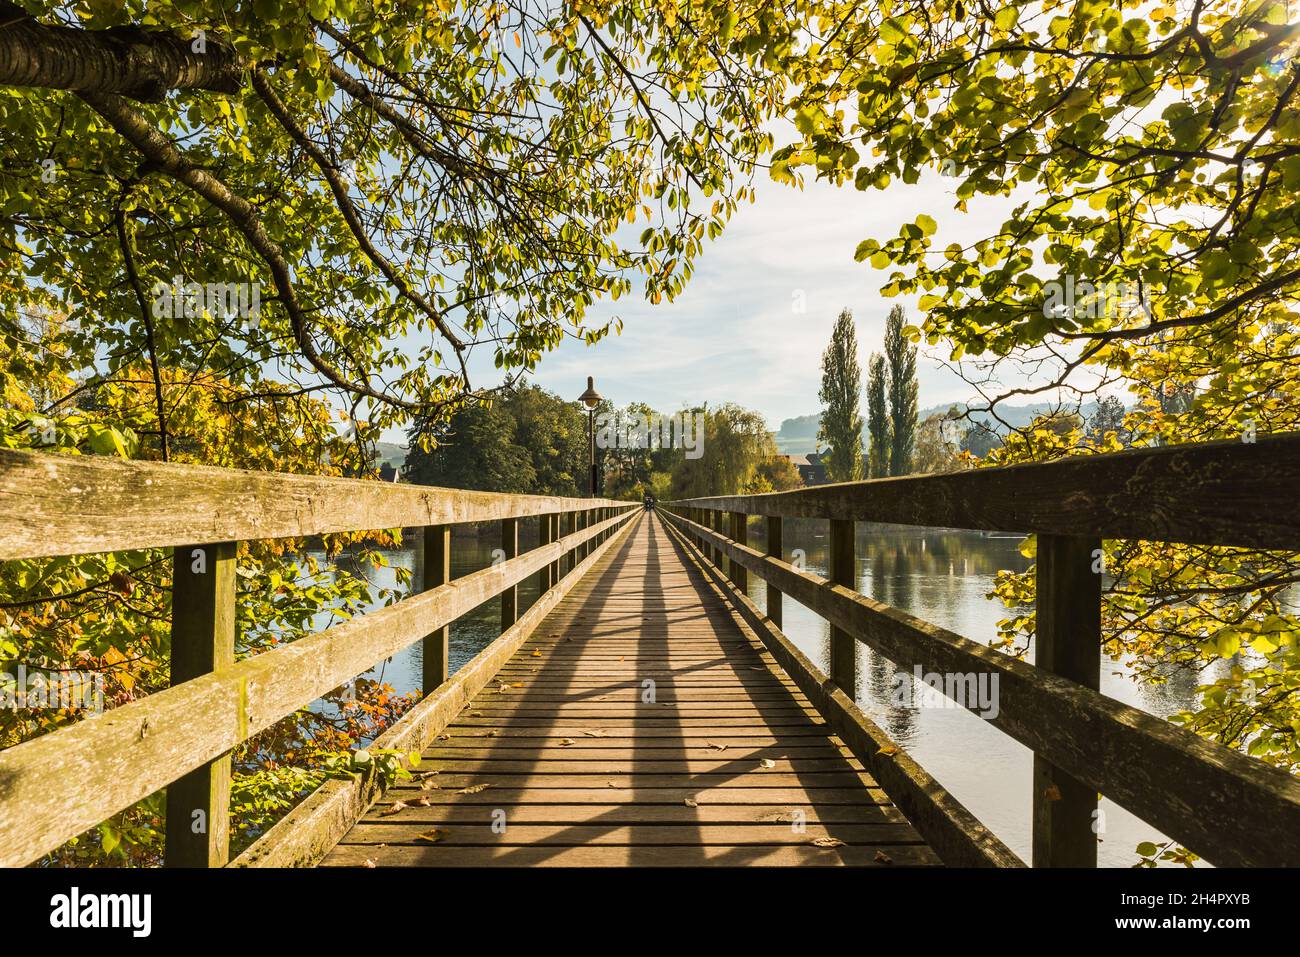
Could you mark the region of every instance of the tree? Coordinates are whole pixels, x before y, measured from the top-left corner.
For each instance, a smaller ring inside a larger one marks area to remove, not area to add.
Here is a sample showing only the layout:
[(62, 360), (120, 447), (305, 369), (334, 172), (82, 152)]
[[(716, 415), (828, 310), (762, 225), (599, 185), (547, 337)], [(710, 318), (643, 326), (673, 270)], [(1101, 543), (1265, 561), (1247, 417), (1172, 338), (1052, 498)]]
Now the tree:
[[(784, 74), (773, 67), (790, 51), (797, 27), (747, 1), (685, 17), (641, 0), (586, 5), (390, 3), (175, 0), (122, 3), (0, 0), (0, 155), (0, 273), (19, 279), (0, 288), (0, 337), (14, 338), (19, 313), (62, 299), (78, 333), (67, 338), (68, 362), (103, 382), (143, 365), (161, 393), (160, 369), (212, 370), (233, 390), (232, 401), (252, 401), (267, 370), (291, 386), (275, 399), (281, 408), (323, 396), (372, 431), (454, 413), (460, 402), (487, 394), (470, 383), (468, 357), (477, 348), (491, 351), (497, 368), (529, 370), (567, 335), (593, 342), (618, 327), (586, 318), (590, 305), (640, 286), (656, 302), (679, 293), (699, 253), (745, 197), (754, 160), (770, 145), (763, 120), (783, 100)], [(166, 453), (166, 403), (158, 400), (145, 442)]]
[[(488, 403), (476, 403), (460, 409), (447, 423), (419, 421), (411, 432), (412, 449), (407, 460), (407, 476), (413, 482), (435, 486), (540, 495), (575, 496), (587, 493), (588, 478), (587, 415), (577, 405), (534, 385), (511, 388)], [(434, 435), (425, 434), (430, 427), (438, 429)]]
[(859, 403), (861, 383), (856, 330), (851, 312), (845, 308), (838, 316), (832, 330), (831, 340), (822, 357), (822, 381), (819, 397), (823, 405), (818, 436), (818, 442), (829, 444), (829, 450), (824, 457), (830, 481), (853, 481), (861, 479), (863, 474), (861, 433), (862, 425)]
[(887, 398), (886, 362), (884, 356), (874, 353), (869, 362), (869, 379), (867, 388), (869, 447), (869, 476), (875, 478), (887, 476), (889, 472), (892, 437)]
[(714, 409), (702, 409), (704, 433), (703, 454), (697, 458), (689, 458), (679, 450), (672, 472), (671, 498), (741, 494), (772, 490), (766, 486), (760, 488), (760, 468), (778, 456), (775, 444), (763, 418), (759, 413), (728, 402)]
[(962, 467), (959, 452), (960, 432), (957, 426), (958, 409), (954, 407), (946, 413), (935, 413), (920, 422), (917, 428), (913, 465), (913, 471), (923, 473), (939, 473), (953, 471)]
[[(794, 182), (805, 166), (832, 181), (878, 190), (898, 179), (912, 184), (931, 171), (950, 178), (958, 212), (977, 212), (985, 197), (1025, 196), (981, 235), (940, 236), (936, 219), (924, 210), (895, 237), (865, 237), (855, 255), (887, 273), (884, 295), (916, 295), (925, 317), (921, 332), (978, 388), (998, 380), (1003, 366), (1035, 370), (1034, 383), (1016, 394), (1089, 394), (1121, 382), (1138, 401), (1124, 419), (1134, 447), (1300, 429), (1300, 222), (1294, 215), (1294, 185), (1300, 178), (1300, 127), (1293, 122), (1300, 83), (1294, 64), (1300, 33), (1284, 5), (1268, 0), (1224, 0), (1154, 6), (1133, 0), (1067, 0), (1049, 7), (1027, 0), (1009, 0), (992, 10), (961, 0), (906, 0), (881, 17), (875, 5), (844, 6), (833, 27), (814, 35), (806, 58), (794, 64), (799, 138), (772, 158), (775, 179)], [(1134, 662), (1153, 683), (1180, 669), (1200, 675), (1249, 647), (1254, 653), (1208, 681), (1199, 710), (1176, 718), (1188, 727), (1282, 767), (1300, 771), (1300, 699), (1290, 691), (1300, 679), (1300, 617), (1283, 596), (1300, 575), (1300, 555), (1143, 542), (1106, 541), (1102, 617), (1106, 651)], [(1119, 448), (1116, 436), (1089, 439), (1062, 420), (1009, 431), (981, 464), (1009, 464)], [(1033, 605), (1033, 571), (999, 576), (998, 594), (1010, 608)], [(1022, 652), (1035, 627), (1033, 615), (1016, 614), (1002, 631), (1008, 647)], [(993, 393), (982, 411), (995, 420), (1002, 395)], [(1189, 853), (1171, 847), (1167, 859), (1191, 861)]]
[(1116, 396), (1104, 396), (1100, 401), (1096, 410), (1088, 423), (1088, 433), (1090, 441), (1100, 444), (1105, 441), (1107, 433), (1113, 433), (1117, 441), (1123, 446), (1131, 443), (1131, 435), (1125, 427), (1126, 410), (1122, 401)]
[(889, 475), (905, 475), (912, 469), (918, 413), (918, 399), (919, 387), (916, 370), (916, 347), (911, 345), (905, 333), (905, 312), (901, 306), (895, 305), (887, 316), (884, 351), (888, 372), (891, 437), (889, 464)]

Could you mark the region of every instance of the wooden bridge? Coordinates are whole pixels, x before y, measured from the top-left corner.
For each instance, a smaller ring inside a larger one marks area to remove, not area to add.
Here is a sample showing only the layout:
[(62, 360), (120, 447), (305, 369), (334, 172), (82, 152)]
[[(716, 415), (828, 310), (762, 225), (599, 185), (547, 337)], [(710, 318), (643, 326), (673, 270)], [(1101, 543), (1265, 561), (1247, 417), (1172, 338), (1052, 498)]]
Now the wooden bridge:
[[(856, 645), (863, 643), (907, 670), (998, 678), (999, 714), (991, 723), (1034, 751), (1033, 865), (1096, 865), (1096, 796), (1106, 795), (1216, 865), (1300, 865), (1300, 783), (1294, 777), (1098, 693), (1101, 576), (1092, 569), (1101, 538), (1144, 539), (1287, 550), (1300, 549), (1300, 435), (1074, 458), (1054, 463), (668, 503), (657, 515), (628, 502), (496, 494), (0, 450), (0, 561), (151, 548), (174, 548), (172, 687), (0, 752), (0, 866), (27, 865), (148, 795), (166, 791), (169, 866), (741, 865), (1020, 866), (1021, 861), (862, 713), (854, 702)], [(229, 860), (229, 754), (238, 744), (417, 641), (423, 643), (425, 696), (371, 746), (422, 751), (426, 774), (385, 788), (372, 772), (328, 781), (236, 858)], [(1030, 665), (856, 593), (854, 531), (860, 521), (1037, 533), (1037, 664)], [(235, 661), (235, 542), (383, 528), (408, 528), (424, 554), (412, 596), (309, 637)], [(448, 674), (448, 625), (499, 594), (502, 634), (456, 673)], [(504, 560), (454, 580), (449, 576), (453, 524), (498, 521)], [(783, 595), (817, 612), (832, 624), (830, 674), (825, 676), (781, 632)], [(831, 534), (827, 579), (784, 560), (782, 519), (825, 519)], [(519, 522), (537, 521), (539, 547), (519, 552)], [(517, 587), (534, 575), (541, 595), (521, 612)], [(765, 609), (746, 597), (750, 573), (767, 583)], [(764, 524), (762, 550), (749, 546), (751, 518)]]

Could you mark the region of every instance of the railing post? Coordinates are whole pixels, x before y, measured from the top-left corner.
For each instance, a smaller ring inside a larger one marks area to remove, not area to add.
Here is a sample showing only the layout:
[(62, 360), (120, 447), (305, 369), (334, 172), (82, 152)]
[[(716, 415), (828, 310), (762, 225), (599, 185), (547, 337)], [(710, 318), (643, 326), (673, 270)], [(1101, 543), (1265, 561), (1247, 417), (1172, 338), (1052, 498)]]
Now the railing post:
[[(722, 529), (722, 511), (710, 508), (709, 517), (709, 528), (716, 533), (721, 533)], [(710, 545), (710, 558), (712, 563), (721, 571), (723, 565), (721, 549), (714, 545)]]
[[(504, 554), (504, 559), (508, 561), (518, 556), (518, 518), (503, 518), (501, 522), (501, 547)], [(501, 592), (501, 619), (503, 632), (515, 624), (518, 616), (518, 585), (512, 585)]]
[[(831, 519), (829, 523), (829, 579), (833, 583), (856, 591), (855, 522), (851, 520)], [(856, 641), (851, 635), (832, 625), (830, 632), (830, 676), (834, 683), (852, 699), (856, 693)]]
[[(1101, 542), (1085, 536), (1037, 535), (1035, 667), (1099, 691), (1101, 632), (1101, 574), (1093, 569)], [(1036, 754), (1033, 763), (1033, 809), (1032, 866), (1037, 867), (1097, 867), (1097, 792)]]
[[(562, 528), (562, 513), (551, 513), (548, 517), (548, 522), (550, 529), (550, 541), (554, 542), (559, 540), (563, 533)], [(550, 573), (550, 582), (552, 587), (557, 585), (562, 574), (562, 555), (549, 565)]]
[[(173, 559), (170, 684), (174, 685), (234, 666), (236, 599), (235, 542), (175, 548)], [(223, 867), (229, 860), (230, 757), (227, 753), (187, 773), (166, 788), (165, 865), (171, 867)]]
[[(733, 511), (729, 513), (730, 517), (730, 531), (729, 536), (738, 544), (744, 546), (748, 544), (747, 537), (748, 533), (747, 522), (748, 517), (745, 513)], [(742, 593), (746, 593), (748, 577), (746, 568), (733, 559), (730, 563), (730, 578), (734, 586)]]
[[(419, 531), (420, 553), (419, 573), (421, 578), (415, 584), (419, 592), (429, 591), (451, 581), (451, 526), (447, 525), (423, 526)], [(449, 629), (445, 626), (426, 635), (422, 642), (422, 693), (428, 696), (449, 678)]]
[[(539, 533), (538, 538), (539, 548), (544, 547), (554, 541), (550, 514), (543, 514), (538, 517), (538, 525)], [(552, 566), (549, 562), (537, 574), (539, 598), (544, 595), (555, 583), (552, 579)]]
[[(782, 521), (781, 516), (769, 515), (766, 519), (766, 541), (765, 554), (781, 561), (783, 556)], [(783, 596), (777, 587), (769, 583), (766, 586), (766, 598), (767, 616), (778, 630), (783, 626)]]

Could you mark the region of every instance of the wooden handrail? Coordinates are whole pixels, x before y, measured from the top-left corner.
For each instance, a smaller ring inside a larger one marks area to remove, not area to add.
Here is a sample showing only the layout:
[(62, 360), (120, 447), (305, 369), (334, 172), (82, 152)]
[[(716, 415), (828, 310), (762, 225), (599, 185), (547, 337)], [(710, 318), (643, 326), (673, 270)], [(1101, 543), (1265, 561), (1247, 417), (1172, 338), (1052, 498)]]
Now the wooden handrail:
[(629, 503), (612, 500), (492, 493), (353, 479), (319, 477), (84, 456), (55, 455), (0, 449), (0, 513), (6, 517), (0, 528), (0, 561), (207, 543), (297, 537), (363, 530), (443, 525), (526, 517), (604, 507), (630, 508)]
[(1300, 548), (1300, 508), (1296, 507), (1295, 490), (1300, 488), (1300, 433), (1258, 437), (1256, 442), (1227, 441), (1069, 457), (1051, 462), (987, 468), (936, 475), (910, 476), (821, 486), (778, 493), (692, 498), (660, 504), (678, 509), (694, 507), (754, 515), (878, 522), (938, 527), (1286, 549)]
[(1282, 771), (1078, 684), (929, 623), (742, 544), (704, 524), (684, 517), (670, 505), (661, 510), (706, 555), (715, 554), (743, 567), (828, 620), (835, 627), (907, 669), (919, 664), (926, 672), (998, 676), (999, 713), (990, 723), (1097, 791), (1102, 792), (1213, 863), (1230, 866), (1300, 866), (1300, 780)]
[[(594, 554), (593, 546), (625, 527), (641, 505), (610, 500), (506, 495), (193, 467), (0, 451), (0, 505), (7, 517), (0, 535), (0, 560), (175, 545), (177, 580), (173, 625), (172, 687), (0, 752), (0, 866), (22, 866), (163, 787), (168, 787), (168, 864), (219, 867), (228, 855), (225, 815), (229, 792), (228, 755), (239, 744), (418, 640), (426, 641), (426, 678), (438, 678), (438, 687), (424, 687), (426, 696), (451, 686), (445, 664), (446, 626), (496, 595), (503, 595), (503, 631), (517, 637), (517, 607), (509, 598), (521, 580), (559, 570), (566, 555)], [(426, 567), (418, 594), (257, 656), (233, 664), (234, 541), (420, 525)], [(502, 520), (508, 559), (448, 582), (449, 523)], [(554, 528), (561, 510), (585, 517), (604, 516), (560, 536), (542, 534), (539, 547), (517, 555), (517, 519), (529, 515)], [(553, 603), (544, 593), (539, 608)]]

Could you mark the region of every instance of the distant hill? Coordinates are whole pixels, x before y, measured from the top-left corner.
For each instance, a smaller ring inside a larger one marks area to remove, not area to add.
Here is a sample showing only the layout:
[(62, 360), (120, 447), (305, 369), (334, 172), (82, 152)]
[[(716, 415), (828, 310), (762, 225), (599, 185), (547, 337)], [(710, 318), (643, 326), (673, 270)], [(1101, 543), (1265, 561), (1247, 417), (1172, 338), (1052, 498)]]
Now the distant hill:
[(379, 441), (377, 445), (377, 456), (379, 464), (387, 464), (397, 468), (404, 464), (408, 453), (407, 448), (395, 443)]
[[(790, 455), (801, 455), (818, 450), (817, 435), (820, 422), (820, 413), (815, 413), (783, 420), (780, 429), (774, 433), (774, 439), (780, 453)], [(1021, 405), (998, 403), (997, 410), (1000, 418), (1014, 428), (1026, 427), (1037, 417), (1053, 409), (1053, 403), (1041, 402)], [(946, 403), (919, 410), (919, 418), (923, 420), (933, 414), (946, 412), (953, 405), (962, 406), (962, 403)], [(987, 414), (974, 414), (972, 418), (987, 424), (995, 431), (1000, 433), (1006, 430), (1001, 424), (993, 421)], [(1097, 408), (1097, 401), (1084, 403), (1080, 410), (1085, 419), (1093, 415)], [(864, 444), (866, 439), (864, 423)]]

